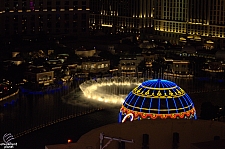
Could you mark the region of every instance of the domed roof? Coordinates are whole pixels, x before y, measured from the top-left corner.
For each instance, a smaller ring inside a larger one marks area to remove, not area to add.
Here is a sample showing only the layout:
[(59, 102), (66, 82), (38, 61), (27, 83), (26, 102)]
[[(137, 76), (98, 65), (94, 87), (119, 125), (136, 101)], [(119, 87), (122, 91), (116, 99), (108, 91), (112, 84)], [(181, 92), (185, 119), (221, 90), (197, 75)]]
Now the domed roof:
[(196, 113), (193, 102), (186, 92), (173, 82), (165, 80), (157, 79), (153, 79), (155, 80), (149, 80), (144, 82), (140, 85), (135, 88), (129, 93), (124, 102), (120, 111), (121, 117), (119, 118), (122, 123), (122, 117), (123, 117), (127, 115), (128, 114), (133, 116), (133, 119), (153, 119), (160, 118), (164, 119), (168, 118), (177, 119), (181, 118), (184, 119), (196, 119)]

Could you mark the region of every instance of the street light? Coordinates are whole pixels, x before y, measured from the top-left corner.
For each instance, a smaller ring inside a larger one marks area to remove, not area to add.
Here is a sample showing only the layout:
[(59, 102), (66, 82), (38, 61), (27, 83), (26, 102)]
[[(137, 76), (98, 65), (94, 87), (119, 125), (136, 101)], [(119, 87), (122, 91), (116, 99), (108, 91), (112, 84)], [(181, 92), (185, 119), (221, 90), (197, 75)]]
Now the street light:
[(72, 140), (70, 139), (68, 139), (68, 144), (72, 142)]

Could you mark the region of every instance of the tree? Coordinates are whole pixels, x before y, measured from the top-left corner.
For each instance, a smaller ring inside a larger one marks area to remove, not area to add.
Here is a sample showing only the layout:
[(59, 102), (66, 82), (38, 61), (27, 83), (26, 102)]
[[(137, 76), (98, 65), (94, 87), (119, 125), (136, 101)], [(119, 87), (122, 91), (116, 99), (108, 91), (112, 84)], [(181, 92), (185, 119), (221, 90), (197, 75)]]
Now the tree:
[(74, 53), (69, 54), (69, 57), (67, 58), (67, 62), (75, 62), (79, 61), (80, 57), (76, 54)]
[(38, 58), (33, 59), (33, 65), (38, 66), (44, 65), (46, 62), (46, 58), (40, 57)]
[(153, 71), (158, 73), (158, 71), (159, 73), (161, 68), (163, 72), (166, 67), (165, 62), (163, 58), (159, 58), (157, 59), (152, 63), (152, 67)]
[(201, 106), (201, 111), (200, 115), (201, 119), (208, 120), (210, 120), (216, 117), (216, 109), (214, 105), (210, 102), (203, 102)]
[(19, 65), (18, 66), (12, 63), (8, 68), (8, 71), (6, 73), (6, 77), (5, 75), (6, 79), (7, 79), (11, 81), (16, 84), (22, 82), (22, 81), (24, 77), (24, 73), (26, 69), (27, 66), (24, 63)]
[(108, 51), (103, 51), (99, 53), (99, 56), (108, 60), (110, 60), (110, 65), (113, 66), (118, 66), (119, 64), (119, 56), (117, 55), (115, 55)]

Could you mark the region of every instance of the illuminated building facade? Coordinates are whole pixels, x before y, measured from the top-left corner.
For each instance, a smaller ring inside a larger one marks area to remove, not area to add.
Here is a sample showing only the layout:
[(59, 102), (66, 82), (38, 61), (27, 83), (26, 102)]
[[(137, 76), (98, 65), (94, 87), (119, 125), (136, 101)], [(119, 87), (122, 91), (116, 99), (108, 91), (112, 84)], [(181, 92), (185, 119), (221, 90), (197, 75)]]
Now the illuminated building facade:
[(225, 11), (225, 0), (167, 0), (154, 0), (154, 28), (160, 36), (165, 37), (165, 39), (172, 40), (172, 42), (178, 43), (180, 36), (186, 43), (186, 39), (183, 39), (183, 37), (191, 40), (203, 42), (209, 40), (209, 39), (223, 47), (225, 46), (225, 17), (224, 19)]
[(225, 17), (224, 19), (225, 11), (225, 0), (157, 0), (135, 0), (137, 1), (125, 0), (121, 1), (115, 0), (90, 0), (90, 27), (91, 31), (100, 30), (106, 33), (140, 33), (145, 29), (153, 27), (156, 32), (159, 38), (172, 41), (172, 42), (177, 43), (179, 42), (181, 37), (183, 42), (187, 42), (186, 39), (203, 42), (208, 44), (207, 40), (214, 42), (222, 47), (225, 45)]
[(153, 9), (153, 0), (122, 0), (124, 1), (116, 0), (90, 0), (90, 27), (92, 31), (97, 30), (102, 30), (106, 33), (140, 33), (140, 30), (146, 28), (152, 27)]
[(137, 76), (138, 70), (138, 66), (144, 59), (144, 57), (143, 56), (135, 55), (137, 56), (129, 55), (131, 56), (125, 55), (127, 56), (122, 56), (120, 57), (119, 66), (119, 73), (123, 76)]
[(127, 58), (120, 58), (119, 69), (122, 76), (135, 76), (137, 71), (137, 58), (135, 57), (131, 57)]
[(31, 84), (32, 84), (32, 87), (36, 88), (51, 85), (49, 84), (53, 84), (54, 78), (54, 71), (51, 71), (47, 70), (42, 66), (38, 66), (36, 67), (35, 66), (31, 67), (26, 73), (25, 71), (24, 78), (25, 80)]
[(26, 35), (45, 34), (66, 35), (64, 34), (71, 35), (84, 35), (88, 33), (88, 29), (89, 23), (88, 25), (89, 15), (89, 0), (54, 0), (56, 1), (48, 0), (0, 0), (0, 22), (1, 20), (0, 29), (0, 33), (2, 37), (15, 35), (19, 34), (20, 35)]
[(128, 119), (132, 120), (153, 119), (196, 119), (196, 113), (194, 105), (191, 99), (184, 90), (179, 87), (173, 82), (165, 80), (156, 79), (152, 80), (146, 81), (140, 85), (133, 89), (128, 95), (123, 103), (122, 107), (120, 110), (119, 118), (119, 122), (124, 122)]
[[(168, 39), (175, 39), (180, 36), (178, 35), (177, 34), (187, 34), (186, 33), (187, 24), (188, 0), (155, 0), (154, 3), (154, 28), (156, 31), (160, 31), (157, 33), (162, 36), (168, 37)], [(175, 34), (173, 33), (178, 33), (176, 34)]]
[(167, 59), (165, 60), (166, 68), (164, 74), (165, 75), (169, 75), (183, 77), (193, 77), (193, 73), (190, 69), (190, 65), (189, 67), (190, 63), (189, 60), (179, 60)]
[(0, 0), (0, 32), (1, 36), (16, 35), (16, 34), (27, 35), (31, 35), (43, 33), (45, 34), (70, 35), (83, 35), (88, 34), (89, 30), (94, 34), (98, 34), (94, 31), (102, 31), (109, 34), (132, 33), (139, 34), (151, 28), (153, 28), (160, 39), (164, 38), (178, 44), (181, 38), (183, 43), (189, 40), (198, 41), (209, 44), (215, 43), (224, 48), (225, 42), (225, 0), (134, 0), (136, 1), (128, 0), (76, 0), (58, 0), (54, 1), (48, 0)]
[(109, 71), (110, 67), (110, 61), (105, 59), (103, 59), (99, 57), (92, 57), (88, 58), (82, 58), (82, 62), (81, 65), (78, 65), (78, 69), (82, 69), (80, 70), (84, 73), (105, 73)]

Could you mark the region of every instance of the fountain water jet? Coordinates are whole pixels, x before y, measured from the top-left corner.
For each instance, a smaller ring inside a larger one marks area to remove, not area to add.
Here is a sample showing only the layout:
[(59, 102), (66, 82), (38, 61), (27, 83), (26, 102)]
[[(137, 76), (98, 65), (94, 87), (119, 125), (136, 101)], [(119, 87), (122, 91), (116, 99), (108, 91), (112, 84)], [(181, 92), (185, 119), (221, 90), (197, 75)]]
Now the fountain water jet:
[(106, 103), (121, 104), (122, 104), (124, 100), (129, 92), (133, 87), (141, 84), (141, 83), (146, 80), (144, 78), (130, 77), (114, 77), (110, 78), (99, 78), (86, 81), (79, 86), (83, 93), (85, 97), (98, 101)]

